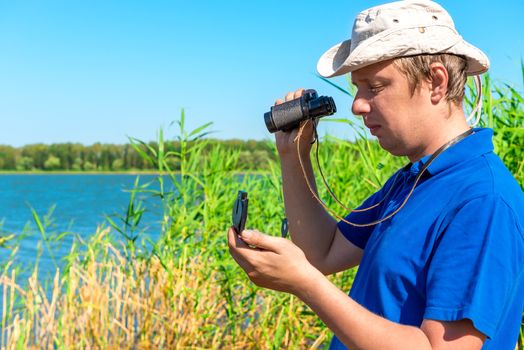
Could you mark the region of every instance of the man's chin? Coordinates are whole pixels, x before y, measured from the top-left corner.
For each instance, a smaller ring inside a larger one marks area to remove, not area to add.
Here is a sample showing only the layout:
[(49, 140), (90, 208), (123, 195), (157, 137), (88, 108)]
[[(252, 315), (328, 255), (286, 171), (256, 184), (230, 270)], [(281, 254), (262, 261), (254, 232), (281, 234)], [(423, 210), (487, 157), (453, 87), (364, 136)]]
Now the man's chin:
[(389, 153), (395, 156), (406, 156), (407, 154), (406, 150), (402, 147), (401, 147), (397, 144), (388, 143), (386, 139), (379, 137), (377, 137), (379, 143), (381, 147), (382, 148)]

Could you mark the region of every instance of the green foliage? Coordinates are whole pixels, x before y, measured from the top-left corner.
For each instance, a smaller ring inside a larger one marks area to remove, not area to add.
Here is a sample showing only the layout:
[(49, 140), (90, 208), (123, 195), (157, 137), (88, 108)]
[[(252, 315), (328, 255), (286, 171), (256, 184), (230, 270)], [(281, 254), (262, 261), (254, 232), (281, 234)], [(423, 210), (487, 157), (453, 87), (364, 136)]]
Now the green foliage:
[(93, 171), (97, 169), (96, 164), (91, 163), (91, 162), (86, 160), (83, 165), (83, 169), (87, 171)]
[[(261, 289), (253, 285), (229, 255), (226, 240), (226, 232), (231, 223), (231, 209), (238, 190), (248, 191), (250, 198), (250, 210), (247, 226), (278, 236), (284, 212), (280, 168), (274, 143), (236, 140), (220, 141), (208, 138), (210, 123), (193, 130), (186, 130), (184, 111), (176, 125), (176, 136), (171, 139), (165, 138), (165, 131), (160, 129), (155, 143), (130, 138), (130, 144), (109, 151), (101, 144), (90, 145), (89, 152), (80, 145), (70, 144), (62, 154), (59, 147), (36, 145), (22, 149), (19, 158), (7, 158), (10, 148), (0, 149), (0, 159), (18, 159), (16, 167), (37, 168), (52, 156), (78, 170), (116, 168), (152, 169), (158, 174), (151, 183), (139, 185), (138, 179), (130, 195), (127, 211), (121, 216), (107, 218), (109, 225), (123, 240), (122, 248), (128, 264), (118, 267), (107, 263), (109, 242), (107, 236), (94, 236), (83, 252), (75, 245), (66, 259), (69, 267), (79, 261), (85, 263), (100, 259), (105, 267), (99, 275), (108, 275), (112, 271), (123, 271), (119, 281), (124, 281), (124, 276), (140, 276), (139, 271), (157, 268), (154, 262), (159, 261), (169, 280), (133, 281), (126, 284), (126, 293), (136, 285), (155, 285), (162, 293), (160, 319), (175, 308), (182, 295), (190, 295), (195, 306), (180, 313), (177, 317), (194, 320), (194, 324), (206, 317), (213, 320), (204, 327), (196, 329), (194, 346), (201, 348), (220, 348), (238, 344), (238, 348), (294, 349), (301, 348), (325, 348), (329, 342), (329, 332), (316, 315), (293, 296)], [(322, 168), (326, 181), (344, 206), (354, 207), (379, 187), (406, 160), (390, 156), (376, 142), (369, 139), (359, 118), (347, 117), (333, 121), (354, 129), (356, 137), (354, 142), (328, 137), (323, 139), (318, 150), (317, 182), (320, 196), (340, 216), (347, 212), (330, 196), (319, 175)], [(481, 124), (495, 128), (495, 148), (522, 186), (524, 177), (522, 153), (524, 139), (522, 131), (524, 117), (522, 95), (508, 85), (496, 85), (486, 75), (483, 90), (484, 114)], [(140, 199), (149, 195), (162, 210), (160, 239), (153, 243), (143, 233), (141, 218), (147, 208)], [(33, 210), (33, 216), (46, 251), (52, 256), (52, 246), (64, 233), (53, 235), (48, 229), (52, 223), (48, 215), (41, 217)], [(349, 290), (355, 275), (354, 269), (330, 277), (342, 290)], [(173, 265), (183, 272), (195, 263), (199, 270), (188, 270), (189, 277), (196, 275), (208, 284), (191, 287), (183, 275), (173, 275)], [(64, 275), (62, 282), (69, 298), (76, 298), (88, 289), (79, 290), (69, 275)], [(206, 302), (206, 291), (214, 292), (212, 300), (222, 303), (219, 311), (208, 312), (198, 307)], [(152, 294), (143, 293), (141, 299), (118, 300), (119, 304), (145, 305), (154, 300)], [(152, 341), (173, 330), (175, 322), (168, 322), (165, 329), (151, 329)], [(64, 338), (60, 332), (72, 327), (66, 322), (57, 330), (60, 334), (47, 338), (58, 348)], [(97, 329), (103, 344), (110, 342), (107, 329)], [(107, 284), (101, 296), (118, 294), (112, 284)], [(15, 319), (13, 314), (2, 318), (2, 328)], [(109, 337), (125, 336), (128, 331), (118, 330)], [(11, 244), (12, 237), (5, 235), (0, 244)], [(148, 327), (134, 319), (137, 327), (145, 331)], [(93, 277), (94, 271), (87, 269), (80, 274)], [(523, 327), (519, 339), (519, 349), (523, 348)], [(112, 317), (115, 310), (101, 310)], [(179, 332), (174, 339), (182, 339), (185, 333)], [(26, 319), (35, 320), (35, 314), (29, 314)], [(468, 99), (467, 105), (470, 109), (474, 101)], [(67, 311), (56, 310), (58, 317)], [(177, 284), (182, 286), (176, 290), (170, 286)], [(125, 307), (119, 306), (116, 315)], [(468, 89), (468, 98), (474, 95)], [(100, 287), (97, 281), (91, 286)]]
[(4, 146), (0, 145), (0, 169), (15, 169), (16, 167), (15, 150), (13, 147), (9, 146)]
[[(280, 172), (274, 144), (267, 142), (266, 156), (250, 154), (251, 159), (256, 159), (258, 167), (266, 162), (269, 170), (255, 175), (238, 176), (238, 172), (248, 155), (239, 148), (228, 148), (226, 144), (217, 143), (212, 140), (193, 136), (199, 134), (204, 135), (209, 124), (191, 132), (185, 131), (185, 117), (182, 113), (177, 140), (180, 148), (173, 152), (166, 152), (162, 130), (156, 145), (147, 145), (135, 139), (134, 148), (143, 147), (140, 152), (141, 156), (156, 167), (160, 174), (157, 179), (160, 190), (156, 191), (141, 189), (160, 199), (164, 209), (163, 226), (164, 230), (160, 241), (155, 243), (153, 251), (164, 263), (173, 260), (190, 259), (193, 254), (207, 261), (209, 270), (220, 271), (220, 279), (228, 317), (221, 320), (220, 327), (230, 330), (233, 339), (240, 333), (254, 328), (266, 330), (264, 348), (292, 348), (303, 347), (302, 339), (310, 339), (309, 345), (327, 346), (328, 340), (318, 336), (327, 329), (306, 307), (303, 313), (297, 313), (296, 307), (291, 306), (298, 301), (288, 295), (260, 289), (253, 286), (229, 256), (225, 242), (225, 233), (230, 224), (231, 206), (239, 189), (247, 191), (250, 196), (250, 214), (246, 225), (278, 236), (281, 219), (284, 215)], [(357, 136), (353, 142), (327, 137), (321, 142), (318, 151), (318, 161), (331, 188), (347, 207), (353, 207), (379, 188), (393, 172), (406, 163), (405, 159), (394, 157), (382, 150), (376, 141), (370, 140), (359, 118), (349, 117), (335, 120), (352, 128)], [(523, 127), (524, 115), (521, 95), (514, 89), (506, 85), (498, 87), (486, 75), (484, 82), (482, 126), (492, 127), (495, 131), (494, 141), (496, 149), (522, 186), (523, 182)], [(355, 269), (333, 276), (333, 282), (345, 291), (349, 289), (354, 277)], [(325, 186), (319, 185), (319, 193), (329, 207), (341, 215), (347, 212), (329, 196)], [(257, 319), (252, 317), (253, 307), (261, 304), (264, 299), (271, 299), (272, 309)], [(180, 175), (174, 175), (168, 164), (179, 164)], [(317, 184), (322, 181), (316, 168)], [(190, 252), (188, 258), (183, 252)]]
[(76, 158), (75, 158), (72, 165), (71, 170), (78, 171), (82, 170), (83, 162), (84, 161), (80, 158), (78, 157)]
[(34, 162), (32, 158), (31, 157), (23, 156), (19, 158), (18, 158), (16, 162), (16, 170), (32, 170), (34, 167)]
[[(69, 143), (45, 145), (43, 144), (29, 145), (18, 148), (0, 145), (0, 170), (14, 170), (21, 171), (44, 170), (79, 171), (133, 171), (138, 170), (153, 171), (157, 170), (157, 164), (143, 155), (146, 152), (159, 147), (158, 141), (148, 142), (130, 139), (131, 143), (122, 145), (104, 144), (97, 143), (90, 146)], [(269, 166), (268, 161), (277, 159), (271, 153), (271, 141), (239, 140), (221, 140), (208, 138), (202, 150), (203, 154), (211, 153), (218, 144), (226, 150), (241, 150), (240, 161), (238, 170), (267, 170)], [(175, 140), (164, 141), (162, 146), (165, 153), (173, 154), (181, 151), (182, 144), (180, 140)], [(186, 145), (190, 146), (198, 142), (198, 137), (210, 136), (203, 128), (195, 134), (187, 136)], [(181, 163), (176, 157), (166, 157), (165, 164), (171, 171), (179, 171)]]
[(112, 162), (111, 169), (116, 171), (123, 170), (124, 166), (124, 161), (121, 159), (116, 159)]
[[(495, 84), (493, 80), (486, 74), (482, 80), (483, 84), (482, 93), (482, 117), (479, 124), (480, 126), (492, 128), (494, 131), (494, 143), (495, 151), (514, 175), (522, 188), (524, 188), (524, 158), (521, 153), (524, 148), (524, 96), (513, 87), (507, 84)], [(469, 93), (467, 93), (466, 104), (470, 111), (474, 105), (474, 92), (473, 81), (468, 81)], [(522, 68), (524, 79), (524, 64)]]
[(61, 168), (61, 163), (60, 158), (56, 157), (52, 155), (49, 155), (49, 156), (45, 162), (44, 163), (44, 169), (49, 170), (56, 170)]

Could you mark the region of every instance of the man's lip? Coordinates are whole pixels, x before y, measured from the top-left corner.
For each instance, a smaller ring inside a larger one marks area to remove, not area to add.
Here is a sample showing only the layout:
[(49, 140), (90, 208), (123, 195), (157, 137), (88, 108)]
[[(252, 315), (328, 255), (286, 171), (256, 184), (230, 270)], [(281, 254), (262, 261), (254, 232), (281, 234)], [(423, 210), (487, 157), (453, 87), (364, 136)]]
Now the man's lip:
[(380, 128), (380, 125), (376, 124), (366, 124), (366, 126), (370, 131), (370, 133), (374, 135), (374, 132)]

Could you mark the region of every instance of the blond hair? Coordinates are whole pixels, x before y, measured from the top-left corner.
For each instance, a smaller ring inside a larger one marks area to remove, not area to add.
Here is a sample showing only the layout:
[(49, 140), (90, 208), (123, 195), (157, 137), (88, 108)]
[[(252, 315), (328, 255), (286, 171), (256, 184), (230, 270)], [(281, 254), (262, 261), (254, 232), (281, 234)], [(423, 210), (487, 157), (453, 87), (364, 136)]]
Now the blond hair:
[(428, 81), (432, 79), (432, 75), (430, 65), (435, 62), (442, 63), (447, 70), (448, 74), (448, 83), (446, 96), (446, 100), (454, 103), (459, 106), (462, 102), (464, 97), (465, 86), (467, 78), (467, 60), (461, 57), (451, 54), (440, 54), (428, 55), (420, 55), (396, 58), (393, 62), (401, 72), (407, 76), (412, 95), (422, 80)]

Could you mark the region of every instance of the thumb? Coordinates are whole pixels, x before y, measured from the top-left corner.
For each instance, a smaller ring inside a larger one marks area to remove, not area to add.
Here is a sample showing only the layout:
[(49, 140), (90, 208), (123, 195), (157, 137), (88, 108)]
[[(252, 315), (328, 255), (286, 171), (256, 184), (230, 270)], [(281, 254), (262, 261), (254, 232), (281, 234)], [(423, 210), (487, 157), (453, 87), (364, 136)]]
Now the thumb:
[(274, 251), (276, 252), (280, 246), (278, 243), (278, 238), (270, 236), (254, 230), (244, 230), (240, 236), (244, 242), (248, 244), (256, 247), (261, 249)]

